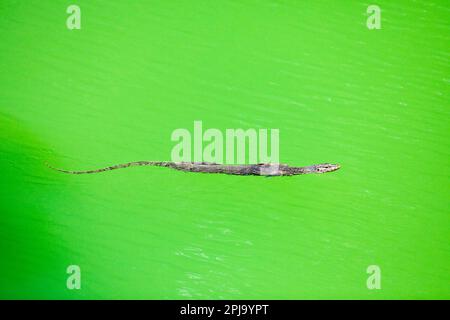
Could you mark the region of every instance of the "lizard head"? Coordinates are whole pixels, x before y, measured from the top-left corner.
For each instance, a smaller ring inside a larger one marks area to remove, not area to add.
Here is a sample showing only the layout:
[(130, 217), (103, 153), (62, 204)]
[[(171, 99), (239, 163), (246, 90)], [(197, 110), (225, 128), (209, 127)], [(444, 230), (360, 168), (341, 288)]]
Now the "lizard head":
[(317, 173), (323, 173), (335, 171), (339, 169), (340, 167), (340, 165), (336, 164), (330, 164), (327, 163), (323, 164), (313, 165), (313, 170)]

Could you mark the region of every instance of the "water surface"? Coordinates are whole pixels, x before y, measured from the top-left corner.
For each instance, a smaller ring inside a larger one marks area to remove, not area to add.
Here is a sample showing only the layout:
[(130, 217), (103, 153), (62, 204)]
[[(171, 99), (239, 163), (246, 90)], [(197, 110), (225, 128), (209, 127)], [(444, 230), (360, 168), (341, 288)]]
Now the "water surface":
[[(449, 139), (449, 9), (447, 1), (377, 1), (382, 10), (382, 30), (367, 30), (366, 1), (347, 1), (345, 5), (330, 1), (174, 1), (76, 1), (82, 12), (82, 30), (66, 29), (67, 1), (10, 1), (0, 3), (0, 160), (1, 164), (0, 219), (0, 298), (127, 298), (180, 299), (425, 298), (450, 298)], [(276, 128), (280, 130), (280, 160), (291, 165), (307, 165), (324, 162), (341, 163), (342, 169), (332, 174), (276, 178), (191, 174), (160, 168), (139, 167), (86, 176), (61, 175), (46, 168), (44, 162), (71, 170), (95, 168), (123, 162), (141, 160), (169, 160), (173, 145), (170, 136), (175, 128), (193, 128), (193, 120), (202, 120), (205, 128)], [(71, 291), (66, 288), (66, 267), (72, 264), (81, 266), (83, 288)], [(379, 265), (382, 272), (382, 290), (367, 290), (367, 266)]]

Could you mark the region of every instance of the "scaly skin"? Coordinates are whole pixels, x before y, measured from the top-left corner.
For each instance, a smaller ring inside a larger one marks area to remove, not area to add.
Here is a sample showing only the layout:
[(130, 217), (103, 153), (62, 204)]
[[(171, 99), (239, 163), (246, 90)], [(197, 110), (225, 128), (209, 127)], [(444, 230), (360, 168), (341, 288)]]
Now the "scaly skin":
[(213, 173), (219, 173), (233, 175), (245, 175), (268, 176), (288, 176), (306, 174), (331, 172), (339, 169), (341, 167), (337, 164), (320, 164), (303, 167), (290, 167), (285, 164), (270, 164), (226, 165), (204, 162), (182, 162), (138, 161), (136, 162), (130, 162), (111, 166), (99, 169), (83, 171), (72, 171), (59, 169), (49, 166), (51, 168), (58, 171), (69, 174), (86, 174), (97, 173), (134, 166), (156, 166), (172, 168), (176, 170), (188, 172)]

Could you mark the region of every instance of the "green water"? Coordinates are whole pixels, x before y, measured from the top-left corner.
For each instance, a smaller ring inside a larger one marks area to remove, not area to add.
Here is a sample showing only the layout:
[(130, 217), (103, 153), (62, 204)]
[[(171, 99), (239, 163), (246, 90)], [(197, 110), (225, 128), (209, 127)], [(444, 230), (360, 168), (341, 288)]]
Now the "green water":
[[(0, 2), (0, 298), (109, 298), (192, 299), (415, 298), (450, 298), (449, 133), (449, 7), (447, 1), (377, 1), (382, 10), (382, 30), (367, 30), (366, 23), (368, 2), (354, 1), (248, 1), (5, 1)], [(331, 174), (276, 178), (191, 174), (160, 168), (142, 167), (84, 176), (64, 175), (47, 169), (45, 162), (74, 171), (139, 160), (169, 160), (174, 143), (169, 138), (175, 128), (193, 128), (194, 120), (202, 120), (204, 128), (278, 128), (280, 132), (280, 160), (295, 166), (326, 162), (341, 163), (342, 169)], [(81, 7), (81, 30), (66, 29), (66, 7), (74, 2)], [(67, 266), (73, 264), (81, 267), (81, 290), (66, 289)], [(378, 265), (381, 270), (381, 290), (369, 290), (366, 285), (368, 265)]]

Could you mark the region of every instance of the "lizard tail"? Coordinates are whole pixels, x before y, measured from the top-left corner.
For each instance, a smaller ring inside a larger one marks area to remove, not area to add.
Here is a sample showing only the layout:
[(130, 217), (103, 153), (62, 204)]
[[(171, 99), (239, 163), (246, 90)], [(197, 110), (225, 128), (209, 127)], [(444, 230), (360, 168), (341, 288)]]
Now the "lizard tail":
[(135, 166), (170, 166), (170, 162), (152, 161), (137, 161), (133, 162), (130, 162), (111, 166), (98, 169), (82, 171), (73, 171), (56, 168), (46, 163), (47, 166), (52, 169), (61, 172), (68, 174), (85, 174), (98, 173), (117, 169), (130, 167)]

